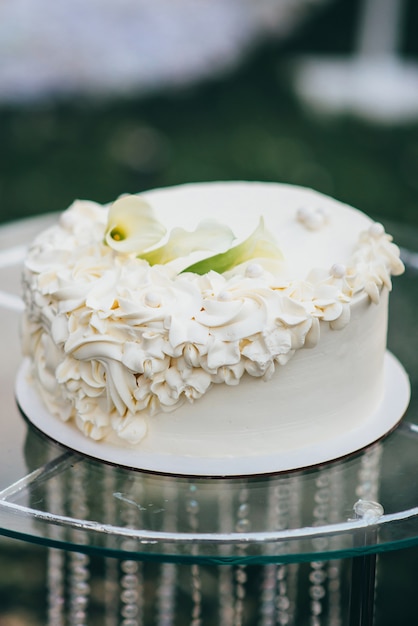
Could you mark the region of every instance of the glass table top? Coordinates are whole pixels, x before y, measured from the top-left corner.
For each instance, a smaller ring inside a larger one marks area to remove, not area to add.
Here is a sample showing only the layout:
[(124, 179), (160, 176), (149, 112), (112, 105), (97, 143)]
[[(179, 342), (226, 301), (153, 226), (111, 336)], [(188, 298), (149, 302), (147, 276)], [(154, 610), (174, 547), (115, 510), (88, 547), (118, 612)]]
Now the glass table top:
[(0, 534), (59, 548), (127, 558), (182, 562), (237, 563), (301, 562), (350, 556), (399, 548), (418, 543), (418, 407), (416, 399), (418, 364), (414, 313), (418, 298), (418, 238), (410, 230), (391, 224), (387, 227), (402, 247), (407, 269), (405, 275), (396, 279), (391, 299), (389, 348), (403, 363), (410, 376), (412, 391), (411, 404), (400, 426), (383, 440), (348, 458), (304, 471), (246, 478), (191, 478), (167, 476), (125, 469), (85, 458), (50, 441), (26, 422), (17, 408), (14, 396), (14, 382), (21, 359), (19, 336), (20, 298), (20, 269), (26, 245), (38, 231), (54, 220), (56, 216), (45, 216), (0, 227), (0, 325), (1, 343), (0, 376)]

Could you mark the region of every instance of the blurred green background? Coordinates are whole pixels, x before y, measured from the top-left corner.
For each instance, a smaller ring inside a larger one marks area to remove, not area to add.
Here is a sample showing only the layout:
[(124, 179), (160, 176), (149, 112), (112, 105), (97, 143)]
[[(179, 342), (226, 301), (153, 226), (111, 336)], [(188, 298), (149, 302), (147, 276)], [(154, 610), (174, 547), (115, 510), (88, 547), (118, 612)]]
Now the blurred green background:
[[(347, 55), (353, 52), (359, 6), (358, 1), (342, 0), (325, 4), (302, 23), (292, 36), (278, 40), (270, 39), (253, 46), (234, 70), (192, 86), (164, 91), (145, 97), (88, 99), (84, 97), (0, 107), (0, 221), (6, 221), (40, 213), (65, 209), (75, 198), (87, 198), (102, 202), (110, 202), (121, 193), (186, 182), (222, 179), (249, 179), (278, 181), (309, 186), (330, 194), (374, 216), (414, 224), (418, 221), (418, 123), (390, 124), (368, 123), (349, 115), (319, 117), (296, 99), (291, 88), (291, 69), (293, 60), (306, 53), (327, 54), (331, 52)], [(418, 55), (417, 29), (418, 5), (410, 1), (403, 39), (403, 57), (411, 59)]]

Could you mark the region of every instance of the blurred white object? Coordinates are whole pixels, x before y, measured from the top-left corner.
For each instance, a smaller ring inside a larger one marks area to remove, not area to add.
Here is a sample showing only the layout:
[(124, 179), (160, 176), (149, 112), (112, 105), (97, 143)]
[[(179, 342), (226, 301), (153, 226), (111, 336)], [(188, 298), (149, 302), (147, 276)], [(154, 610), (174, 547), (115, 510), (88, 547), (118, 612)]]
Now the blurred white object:
[(108, 92), (147, 91), (163, 86), (185, 84), (231, 67), (251, 44), (266, 34), (284, 36), (301, 17), (304, 10), (325, 0), (61, 0), (0, 0), (0, 101), (15, 101), (78, 93), (102, 94)]
[(388, 123), (418, 119), (418, 63), (402, 60), (397, 52), (400, 36), (404, 0), (363, 0), (363, 10), (361, 16), (355, 55), (346, 59), (341, 57), (307, 58), (297, 63), (295, 69), (295, 86), (298, 93), (311, 107), (326, 113), (350, 112), (370, 120)]

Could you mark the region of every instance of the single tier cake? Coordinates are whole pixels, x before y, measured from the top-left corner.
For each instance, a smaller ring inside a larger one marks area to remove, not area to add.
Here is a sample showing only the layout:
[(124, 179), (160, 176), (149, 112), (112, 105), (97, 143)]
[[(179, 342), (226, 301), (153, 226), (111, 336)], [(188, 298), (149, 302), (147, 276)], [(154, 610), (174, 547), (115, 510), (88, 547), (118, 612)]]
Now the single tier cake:
[(253, 459), (267, 454), (277, 458), (291, 450), (306, 451), (311, 447), (332, 445), (332, 441), (356, 432), (380, 407), (384, 393), (388, 298), (392, 276), (403, 272), (398, 249), (380, 225), (358, 211), (311, 190), (272, 183), (231, 182), (187, 185), (150, 191), (139, 196), (123, 196), (109, 206), (78, 200), (62, 214), (57, 224), (37, 237), (29, 251), (24, 270), (24, 351), (30, 361), (30, 376), (50, 415), (77, 428), (88, 438), (139, 452), (218, 461), (237, 457)]

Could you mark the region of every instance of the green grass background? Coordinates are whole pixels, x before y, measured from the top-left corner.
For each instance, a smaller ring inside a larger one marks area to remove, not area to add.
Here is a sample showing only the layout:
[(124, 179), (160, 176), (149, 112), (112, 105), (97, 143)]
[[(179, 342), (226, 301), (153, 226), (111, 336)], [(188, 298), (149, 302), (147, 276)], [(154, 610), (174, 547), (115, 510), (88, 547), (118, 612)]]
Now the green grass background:
[[(63, 210), (76, 198), (86, 198), (107, 203), (123, 192), (137, 192), (149, 188), (193, 181), (239, 179), (270, 180), (310, 186), (351, 204), (376, 217), (414, 225), (418, 222), (418, 123), (385, 126), (363, 122), (350, 116), (318, 117), (293, 97), (289, 79), (292, 60), (307, 52), (349, 54), (353, 52), (358, 3), (346, 0), (327, 4), (288, 41), (263, 43), (248, 53), (242, 64), (233, 71), (200, 85), (141, 98), (135, 96), (94, 100), (79, 97), (68, 100), (0, 108), (0, 222), (7, 221), (45, 212)], [(418, 23), (418, 4), (409, 3), (402, 55), (416, 59), (418, 46), (413, 25)]]

